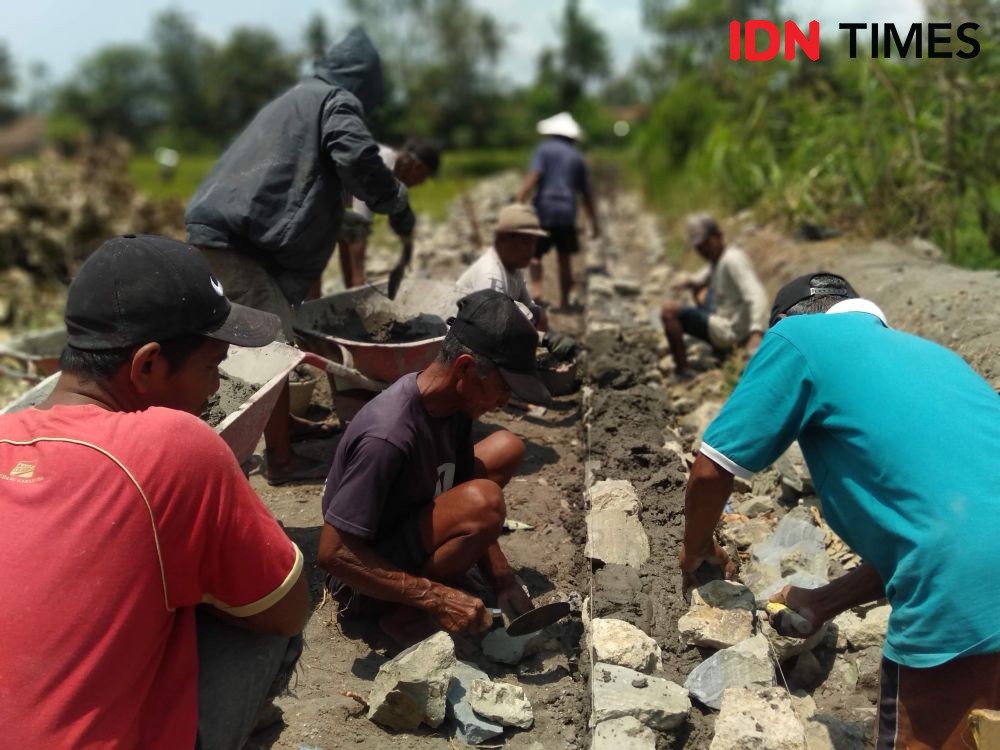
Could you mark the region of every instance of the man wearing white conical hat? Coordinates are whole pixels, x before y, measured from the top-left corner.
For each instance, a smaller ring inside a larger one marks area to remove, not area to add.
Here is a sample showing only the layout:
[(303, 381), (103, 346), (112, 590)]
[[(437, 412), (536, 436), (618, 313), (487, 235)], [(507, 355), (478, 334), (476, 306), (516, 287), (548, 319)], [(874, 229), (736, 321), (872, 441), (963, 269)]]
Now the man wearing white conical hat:
[(518, 195), (518, 202), (525, 202), (534, 193), (533, 203), (542, 226), (548, 235), (539, 241), (535, 256), (530, 265), (532, 295), (537, 299), (541, 296), (542, 258), (552, 247), (556, 248), (559, 262), (560, 302), (562, 308), (569, 307), (569, 295), (572, 285), (571, 256), (580, 250), (576, 227), (577, 195), (581, 196), (591, 225), (592, 237), (597, 237), (600, 231), (590, 189), (586, 163), (576, 144), (583, 139), (583, 131), (569, 112), (561, 112), (538, 123), (537, 130), (545, 139), (534, 151), (529, 171)]

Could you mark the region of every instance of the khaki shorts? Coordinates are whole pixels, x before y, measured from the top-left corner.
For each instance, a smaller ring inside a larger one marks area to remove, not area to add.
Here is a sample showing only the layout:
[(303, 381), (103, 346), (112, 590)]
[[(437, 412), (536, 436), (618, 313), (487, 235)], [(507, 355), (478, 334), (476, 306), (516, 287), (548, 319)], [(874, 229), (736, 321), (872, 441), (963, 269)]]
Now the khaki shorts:
[(372, 231), (372, 223), (362, 215), (348, 209), (344, 214), (338, 235), (338, 241), (350, 244), (366, 241)]
[(225, 295), (232, 302), (277, 315), (281, 321), (283, 342), (290, 343), (294, 342), (292, 307), (274, 278), (260, 263), (245, 255), (228, 249), (200, 247), (200, 249), (208, 261), (215, 275), (222, 284)]

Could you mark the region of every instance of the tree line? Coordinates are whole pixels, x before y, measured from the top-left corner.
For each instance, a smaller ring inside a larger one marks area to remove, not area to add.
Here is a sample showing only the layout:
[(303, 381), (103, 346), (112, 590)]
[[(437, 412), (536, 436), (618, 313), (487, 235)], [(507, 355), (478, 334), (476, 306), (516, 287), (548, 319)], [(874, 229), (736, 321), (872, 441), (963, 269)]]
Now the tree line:
[[(566, 0), (553, 32), (553, 44), (539, 53), (537, 79), (527, 86), (514, 86), (503, 80), (497, 66), (505, 52), (508, 28), (491, 13), (477, 9), (467, 0), (347, 0), (352, 22), (365, 26), (382, 54), (388, 93), (384, 106), (372, 115), (375, 131), (386, 140), (401, 140), (410, 134), (432, 136), (451, 147), (510, 146), (531, 139), (534, 121), (563, 109), (577, 109), (593, 124), (608, 132), (593, 96), (612, 74), (607, 39), (596, 23), (581, 13), (578, 0)], [(34, 106), (46, 112), (51, 137), (67, 141), (84, 131), (95, 137), (116, 135), (141, 148), (157, 145), (209, 151), (223, 147), (268, 101), (300, 80), (336, 38), (322, 16), (316, 15), (307, 23), (296, 46), (285, 44), (270, 30), (237, 26), (221, 43), (201, 35), (188, 15), (173, 9), (154, 16), (147, 39), (139, 44), (114, 44), (101, 47), (82, 61), (66, 81), (50, 87)], [(0, 123), (19, 113), (12, 97), (18, 83), (9, 53), (0, 43)]]

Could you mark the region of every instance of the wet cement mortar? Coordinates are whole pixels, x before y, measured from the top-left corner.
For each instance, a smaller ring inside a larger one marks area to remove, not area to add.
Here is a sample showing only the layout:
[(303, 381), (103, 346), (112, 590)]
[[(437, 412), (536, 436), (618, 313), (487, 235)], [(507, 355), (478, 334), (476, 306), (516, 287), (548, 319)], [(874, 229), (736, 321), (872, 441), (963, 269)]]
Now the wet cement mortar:
[(214, 428), (245, 402), (259, 389), (261, 384), (254, 384), (220, 371), (220, 385), (218, 391), (209, 398), (206, 406), (202, 411), (201, 418)]
[[(704, 657), (698, 650), (680, 644), (676, 621), (689, 609), (682, 596), (676, 556), (683, 532), (683, 509), (686, 467), (679, 455), (662, 447), (668, 442), (677, 442), (671, 400), (665, 391), (657, 367), (661, 335), (651, 326), (647, 312), (631, 294), (623, 294), (610, 286), (607, 274), (635, 278), (631, 266), (647, 257), (649, 249), (636, 242), (607, 249), (607, 256), (593, 264), (587, 304), (585, 383), (589, 388), (584, 417), (588, 427), (587, 484), (606, 479), (627, 479), (634, 485), (640, 501), (642, 525), (649, 539), (650, 557), (638, 570), (622, 564), (594, 565), (590, 607), (592, 616), (625, 620), (654, 638), (662, 649), (663, 671), (657, 674), (680, 685)], [(711, 741), (714, 716), (693, 705), (688, 721), (675, 731), (658, 733), (657, 748), (707, 748)]]

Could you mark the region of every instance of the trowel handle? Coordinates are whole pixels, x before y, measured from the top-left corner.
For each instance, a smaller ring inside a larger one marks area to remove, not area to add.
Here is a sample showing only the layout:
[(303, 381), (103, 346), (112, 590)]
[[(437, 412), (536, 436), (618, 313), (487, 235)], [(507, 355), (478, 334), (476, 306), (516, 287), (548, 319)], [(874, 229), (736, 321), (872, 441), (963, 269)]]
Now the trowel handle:
[(359, 388), (376, 392), (384, 390), (388, 384), (368, 377), (357, 370), (332, 361), (312, 352), (303, 352), (302, 363), (312, 366), (348, 381)]
[(800, 614), (782, 603), (776, 602), (768, 602), (765, 608), (773, 627), (779, 621), (787, 622), (790, 627), (798, 633), (804, 636), (809, 634), (813, 629), (812, 623)]

